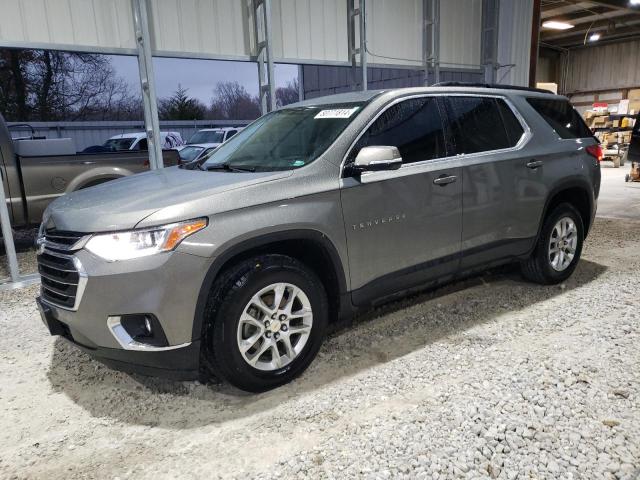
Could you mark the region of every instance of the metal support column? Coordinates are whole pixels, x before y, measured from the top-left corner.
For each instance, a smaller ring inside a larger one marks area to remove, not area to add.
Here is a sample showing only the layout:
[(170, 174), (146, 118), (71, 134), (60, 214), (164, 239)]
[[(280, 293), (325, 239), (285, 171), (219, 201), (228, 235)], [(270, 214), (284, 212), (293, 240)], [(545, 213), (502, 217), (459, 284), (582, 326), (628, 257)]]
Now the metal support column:
[[(367, 90), (368, 79), (367, 76), (367, 61), (366, 38), (366, 21), (365, 0), (347, 0), (348, 40), (349, 44), (348, 52), (351, 65), (352, 87), (353, 90), (357, 90), (358, 80), (357, 70), (358, 66), (358, 54), (360, 57), (360, 67), (361, 71), (360, 82), (360, 89)], [(359, 47), (356, 47), (356, 17), (358, 17)], [(354, 2), (358, 2), (359, 8), (354, 7)]]
[(496, 78), (498, 62), (497, 60), (499, 27), (499, 0), (483, 0), (482, 9), (482, 28), (481, 53), (482, 63), (484, 70), (484, 81), (489, 84), (496, 84)]
[(261, 108), (263, 114), (276, 109), (275, 86), (272, 47), (271, 4), (271, 0), (253, 0), (253, 12), (254, 36), (256, 44), (256, 56), (258, 65), (259, 87), (259, 92)]
[(302, 65), (298, 65), (298, 97), (299, 101), (303, 101), (305, 96), (304, 92), (304, 66)]
[(19, 282), (19, 270), (16, 253), (10, 221), (6, 196), (2, 180), (0, 178), (0, 221), (2, 234), (10, 275), (10, 281), (15, 282)]
[(358, 82), (357, 73), (357, 54), (359, 53), (359, 49), (355, 45), (355, 34), (356, 30), (355, 25), (355, 19), (358, 14), (359, 16), (359, 9), (354, 9), (354, 0), (347, 0), (347, 17), (348, 49), (349, 59), (351, 66), (351, 89), (356, 91)]
[(366, 0), (360, 0), (360, 4), (359, 8), (360, 12), (359, 21), (360, 28), (359, 29), (360, 37), (359, 35), (360, 45), (359, 49), (360, 51), (360, 55), (361, 73), (362, 77), (361, 81), (362, 83), (361, 88), (364, 92), (368, 89), (367, 66), (367, 58), (366, 35)]
[(424, 79), (425, 85), (429, 84), (430, 73), (433, 72), (433, 83), (439, 83), (440, 79), (440, 61), (439, 57), (440, 31), (440, 0), (423, 0), (423, 59)]
[(135, 34), (138, 52), (138, 58), (139, 74), (143, 99), (145, 126), (147, 137), (150, 166), (153, 169), (163, 167), (162, 147), (157, 106), (157, 100), (151, 48), (151, 39), (149, 27), (149, 20), (146, 0), (133, 0), (132, 4)]
[(0, 177), (0, 225), (10, 276), (8, 279), (0, 279), (0, 291), (10, 289), (18, 288), (39, 282), (40, 278), (38, 274), (34, 274), (23, 276), (20, 275), (17, 257), (10, 220), (6, 193), (4, 187), (1, 174)]

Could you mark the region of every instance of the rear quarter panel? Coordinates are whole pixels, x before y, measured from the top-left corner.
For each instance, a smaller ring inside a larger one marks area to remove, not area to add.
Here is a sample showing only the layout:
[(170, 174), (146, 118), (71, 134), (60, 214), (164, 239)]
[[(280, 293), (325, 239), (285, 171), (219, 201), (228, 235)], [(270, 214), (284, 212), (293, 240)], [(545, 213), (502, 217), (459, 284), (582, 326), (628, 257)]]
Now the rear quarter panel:
[[(562, 139), (538, 113), (528, 103), (525, 96), (514, 95), (512, 100), (533, 131), (533, 136), (527, 147), (527, 158), (543, 161), (542, 167), (533, 171), (533, 175), (523, 169), (523, 177), (517, 184), (516, 195), (523, 198), (534, 196), (543, 202), (522, 202), (523, 210), (517, 213), (522, 222), (518, 227), (524, 236), (536, 236), (544, 214), (546, 206), (553, 195), (566, 188), (579, 186), (590, 192), (592, 202), (595, 197), (594, 184), (599, 182), (599, 168), (595, 159), (586, 152), (586, 146), (597, 144), (596, 138), (570, 139)], [(525, 206), (536, 205), (532, 210)]]

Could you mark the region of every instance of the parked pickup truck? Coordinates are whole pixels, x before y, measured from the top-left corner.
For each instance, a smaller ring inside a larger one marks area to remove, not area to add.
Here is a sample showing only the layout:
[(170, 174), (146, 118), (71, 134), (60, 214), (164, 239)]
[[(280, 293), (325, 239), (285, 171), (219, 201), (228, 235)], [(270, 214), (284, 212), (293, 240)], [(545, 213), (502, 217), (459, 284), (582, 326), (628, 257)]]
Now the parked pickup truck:
[[(97, 185), (108, 181), (141, 172), (149, 169), (148, 151), (130, 151), (99, 153), (76, 153), (72, 139), (57, 139), (27, 138), (13, 140), (3, 117), (0, 114), (0, 173), (7, 197), (9, 212), (13, 227), (21, 227), (40, 223), (43, 211), (51, 201), (66, 193)], [(176, 165), (178, 161), (177, 150), (164, 150), (163, 155), (165, 165)]]

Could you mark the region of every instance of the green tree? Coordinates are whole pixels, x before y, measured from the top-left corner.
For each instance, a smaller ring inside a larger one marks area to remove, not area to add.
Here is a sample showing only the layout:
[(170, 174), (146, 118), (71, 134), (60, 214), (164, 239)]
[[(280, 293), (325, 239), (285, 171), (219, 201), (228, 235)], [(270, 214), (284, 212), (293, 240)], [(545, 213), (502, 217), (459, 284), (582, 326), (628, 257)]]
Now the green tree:
[(193, 120), (204, 119), (207, 109), (205, 105), (197, 99), (191, 97), (187, 94), (188, 90), (184, 88), (179, 84), (177, 89), (170, 97), (166, 98), (160, 99), (158, 103), (158, 110), (160, 119), (167, 120)]

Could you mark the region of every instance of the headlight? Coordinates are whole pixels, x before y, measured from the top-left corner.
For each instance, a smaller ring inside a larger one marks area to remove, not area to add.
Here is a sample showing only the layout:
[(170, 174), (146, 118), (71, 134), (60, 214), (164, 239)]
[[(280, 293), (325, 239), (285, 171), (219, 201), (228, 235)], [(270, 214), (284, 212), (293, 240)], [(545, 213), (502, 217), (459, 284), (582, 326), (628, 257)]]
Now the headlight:
[(184, 239), (207, 226), (207, 219), (203, 218), (184, 222), (146, 229), (135, 230), (93, 235), (84, 247), (96, 255), (108, 261), (117, 261), (143, 257), (175, 249)]

